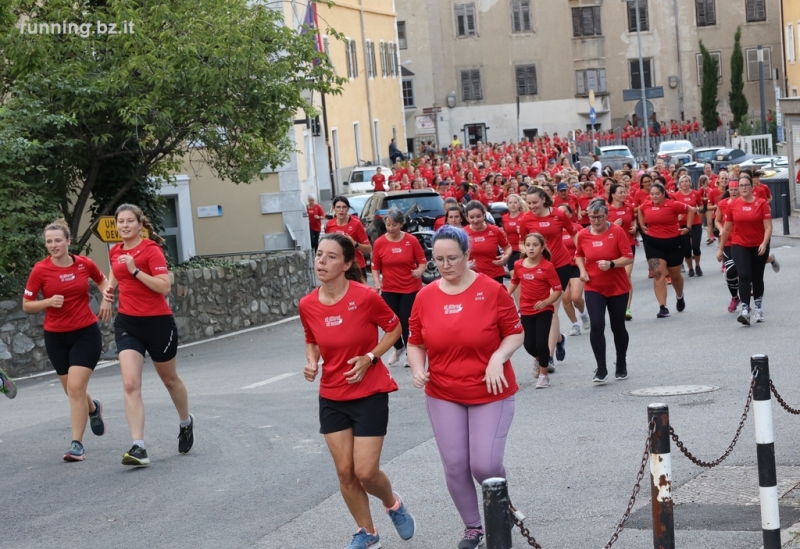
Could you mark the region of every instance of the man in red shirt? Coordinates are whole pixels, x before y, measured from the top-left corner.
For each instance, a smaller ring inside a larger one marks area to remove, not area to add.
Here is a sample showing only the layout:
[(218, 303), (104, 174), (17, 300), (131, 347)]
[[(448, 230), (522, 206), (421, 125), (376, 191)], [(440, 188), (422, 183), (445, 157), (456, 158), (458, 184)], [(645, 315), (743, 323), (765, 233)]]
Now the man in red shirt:
[(553, 199), (553, 207), (557, 209), (560, 204), (568, 204), (573, 212), (572, 221), (576, 223), (580, 212), (580, 207), (578, 199), (575, 195), (569, 193), (569, 187), (567, 183), (562, 182), (557, 184), (557, 192)]
[(374, 191), (385, 191), (385, 185), (386, 179), (382, 172), (381, 166), (377, 166), (375, 175), (372, 176), (371, 181)]

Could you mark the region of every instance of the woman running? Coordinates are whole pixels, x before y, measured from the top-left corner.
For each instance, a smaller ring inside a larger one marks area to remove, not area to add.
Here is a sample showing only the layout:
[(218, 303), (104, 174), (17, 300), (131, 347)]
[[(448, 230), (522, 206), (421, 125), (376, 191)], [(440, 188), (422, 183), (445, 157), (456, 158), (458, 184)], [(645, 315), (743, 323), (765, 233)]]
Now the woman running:
[[(586, 332), (590, 329), (590, 319), (585, 309), (584, 290), (584, 285), (580, 278), (580, 273), (575, 260), (575, 240), (567, 231), (562, 232), (562, 241), (570, 256), (570, 276), (568, 286), (563, 290), (561, 302), (572, 325), (569, 336), (577, 336), (581, 334), (581, 325)], [(572, 220), (574, 212), (569, 204), (563, 203), (557, 206)], [(573, 221), (574, 228), (579, 232), (583, 227)], [(576, 309), (580, 316), (581, 321), (579, 324)]]
[(476, 549), (484, 536), (475, 484), (492, 477), (506, 477), (503, 461), (506, 440), (514, 412), (514, 395), (518, 389), (510, 358), (523, 342), (522, 326), (513, 300), (504, 287), (493, 282), (489, 277), (468, 268), (470, 248), (466, 232), (446, 225), (433, 236), (433, 258), (443, 278), (421, 289), (412, 312), (408, 355), (415, 388), (425, 387), (427, 409), (442, 461), (448, 490), (465, 526), (459, 549)]
[(505, 234), (512, 250), (507, 263), (507, 268), (512, 279), (515, 262), (520, 258), (520, 239), (518, 229), (518, 224), (527, 209), (526, 205), (522, 201), (519, 195), (511, 193), (507, 198), (508, 213), (503, 214), (501, 218), (501, 223)]
[(307, 213), (309, 222), (310, 240), (312, 253), (315, 253), (317, 247), (322, 226), (322, 222), (325, 218), (325, 213), (321, 206), (316, 203), (316, 197), (312, 194), (308, 194)]
[[(520, 316), (524, 332), (524, 348), (533, 357), (538, 367), (536, 389), (549, 388), (548, 368), (550, 356), (549, 337), (554, 311), (553, 304), (561, 298), (562, 292), (561, 285), (554, 267), (550, 261), (550, 252), (546, 249), (544, 237), (538, 233), (527, 233), (523, 244), (526, 254), (524, 258), (517, 261), (511, 283), (508, 289), (511, 295), (519, 286), (520, 290)], [(533, 374), (537, 376), (537, 369), (535, 365)]]
[(325, 228), (325, 234), (331, 234), (337, 232), (341, 233), (348, 237), (353, 243), (356, 249), (356, 262), (361, 271), (365, 280), (367, 276), (366, 269), (366, 261), (363, 254), (368, 254), (371, 250), (370, 242), (363, 225), (357, 217), (350, 215), (350, 204), (348, 199), (343, 196), (336, 196), (333, 201), (334, 219), (328, 221)]
[[(92, 398), (86, 388), (102, 352), (102, 337), (97, 317), (90, 308), (89, 279), (93, 280), (102, 293), (110, 283), (91, 259), (69, 253), (71, 241), (70, 229), (62, 218), (44, 228), (44, 238), (49, 257), (35, 264), (24, 290), (23, 310), (31, 315), (45, 310), (44, 338), (47, 354), (69, 399), (72, 439), (69, 450), (63, 456), (64, 461), (83, 461), (85, 456), (83, 437), (88, 417), (92, 432), (101, 437), (106, 431), (102, 402)], [(8, 387), (5, 378), (1, 381), (11, 399), (17, 394), (13, 383)], [(110, 310), (102, 307), (99, 318), (107, 322), (110, 318)], [(40, 291), (45, 299), (37, 300)]]
[(697, 209), (693, 222), (690, 227), (686, 220), (682, 218), (680, 227), (689, 229), (687, 233), (683, 235), (681, 245), (689, 277), (704, 276), (700, 265), (703, 213), (703, 197), (699, 192), (692, 189), (692, 182), (689, 175), (681, 175), (678, 181), (678, 190), (671, 195), (672, 199)]
[(578, 234), (577, 261), (586, 289), (586, 302), (591, 320), (590, 342), (598, 366), (592, 380), (597, 383), (605, 382), (608, 375), (606, 359), (605, 318), (607, 310), (616, 350), (615, 375), (616, 380), (627, 380), (627, 367), (626, 356), (629, 338), (625, 325), (625, 314), (631, 285), (624, 267), (633, 263), (633, 254), (628, 236), (629, 232), (615, 223), (610, 223), (608, 218), (609, 210), (605, 200), (599, 198), (588, 205), (591, 226)]
[[(380, 358), (400, 338), (401, 330), (399, 319), (374, 290), (367, 286), (355, 261), (356, 251), (352, 240), (341, 234), (331, 233), (321, 237), (315, 260), (315, 272), (322, 285), (302, 298), (299, 305), (299, 314), (305, 335), (307, 364), (304, 369), (304, 377), (310, 382), (315, 381), (320, 369), (320, 358), (324, 361), (319, 398), (319, 414), (320, 428), (335, 464), (343, 498), (356, 523), (357, 530), (346, 549), (363, 549), (380, 547), (380, 538), (371, 516), (368, 494), (380, 499), (402, 539), (407, 540), (414, 535), (415, 521), (393, 489), (389, 478), (380, 468), (380, 457), (389, 417), (389, 393), (397, 390), (398, 386)], [(378, 327), (385, 332), (379, 341)]]
[(665, 318), (671, 316), (666, 306), (667, 298), (666, 277), (670, 275), (677, 299), (676, 306), (679, 313), (685, 310), (685, 301), (683, 293), (684, 282), (680, 268), (683, 261), (683, 253), (681, 247), (681, 236), (688, 233), (689, 229), (679, 226), (685, 217), (687, 226), (692, 226), (696, 209), (676, 200), (669, 200), (664, 184), (653, 182), (650, 193), (651, 198), (640, 206), (638, 214), (639, 225), (643, 240), (648, 265), (654, 274), (654, 292), (659, 304), (658, 318)]
[(159, 244), (154, 240), (141, 238), (142, 228), (147, 228), (151, 237), (160, 240), (151, 223), (138, 206), (125, 203), (117, 208), (115, 215), (117, 228), (123, 242), (116, 245), (109, 252), (112, 271), (102, 307), (110, 307), (115, 288), (119, 287), (119, 307), (114, 322), (115, 339), (118, 352), (124, 390), (124, 408), (133, 444), (130, 450), (123, 455), (122, 465), (147, 466), (150, 462), (144, 443), (145, 411), (141, 392), (144, 357), (148, 353), (159, 376), (169, 393), (178, 414), (179, 422), (178, 449), (181, 454), (188, 453), (193, 445), (194, 416), (190, 414), (187, 390), (177, 371), (178, 332), (172, 312), (166, 300), (171, 288), (165, 256)]
[(405, 215), (397, 208), (391, 208), (384, 217), (385, 225), (387, 232), (376, 240), (371, 258), (371, 268), (374, 287), (382, 296), (389, 308), (399, 317), (402, 328), (402, 336), (394, 343), (394, 347), (387, 364), (391, 366), (397, 363), (408, 343), (408, 322), (417, 293), (422, 287), (421, 278), (427, 267), (427, 262), (424, 251), (418, 240), (407, 232), (401, 231), (405, 221)]
[[(737, 320), (745, 326), (750, 325), (751, 317), (750, 311), (751, 289), (754, 302), (753, 320), (758, 323), (764, 322), (762, 303), (764, 292), (764, 272), (770, 253), (770, 242), (772, 231), (771, 210), (767, 200), (753, 196), (753, 186), (751, 178), (743, 174), (738, 181), (740, 198), (729, 203), (725, 217), (725, 222), (717, 254), (718, 262), (724, 259), (724, 246), (731, 237), (731, 253), (739, 278), (739, 297), (742, 308)], [(735, 232), (730, 233), (735, 226)]]
[(632, 201), (628, 200), (628, 191), (623, 184), (613, 184), (609, 190), (608, 207), (608, 221), (621, 227), (626, 233), (631, 247), (632, 261), (624, 267), (631, 285), (625, 312), (625, 319), (628, 321), (632, 320), (631, 305), (633, 292), (631, 279), (637, 244), (636, 235), (638, 232), (638, 226)]
[(447, 209), (446, 222), (447, 225), (454, 226), (460, 228), (462, 228), (467, 225), (467, 222), (464, 214), (461, 208), (457, 206), (452, 206)]
[[(729, 240), (723, 248), (723, 268), (727, 286), (731, 295), (731, 300), (727, 309), (729, 313), (735, 313), (740, 302), (738, 295), (739, 287), (738, 273), (732, 257), (729, 237)], [(723, 231), (725, 223), (724, 218), (727, 213), (729, 203), (739, 198), (739, 184), (738, 179), (730, 182), (722, 197), (717, 203), (717, 207), (715, 211), (715, 224), (719, 234)], [(730, 237), (733, 237), (734, 227), (732, 227)]]
[[(489, 225), (485, 220), (485, 208), (479, 201), (470, 201), (466, 207), (467, 219), (469, 223), (465, 230), (469, 238), (470, 246), (470, 257), (474, 265), (474, 270), (492, 278), (500, 284), (504, 284), (505, 271), (504, 266), (511, 254), (511, 247), (503, 231), (494, 225)], [(498, 256), (498, 249), (503, 250)]]

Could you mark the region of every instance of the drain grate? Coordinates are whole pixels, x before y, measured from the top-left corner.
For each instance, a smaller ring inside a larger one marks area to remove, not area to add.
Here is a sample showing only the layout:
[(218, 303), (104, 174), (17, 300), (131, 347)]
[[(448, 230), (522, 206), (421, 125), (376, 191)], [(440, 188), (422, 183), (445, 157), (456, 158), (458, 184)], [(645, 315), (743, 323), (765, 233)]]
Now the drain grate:
[(696, 394), (711, 392), (718, 390), (721, 387), (708, 385), (679, 385), (675, 386), (668, 386), (648, 388), (635, 390), (625, 393), (626, 395), (641, 397), (672, 396), (676, 396)]

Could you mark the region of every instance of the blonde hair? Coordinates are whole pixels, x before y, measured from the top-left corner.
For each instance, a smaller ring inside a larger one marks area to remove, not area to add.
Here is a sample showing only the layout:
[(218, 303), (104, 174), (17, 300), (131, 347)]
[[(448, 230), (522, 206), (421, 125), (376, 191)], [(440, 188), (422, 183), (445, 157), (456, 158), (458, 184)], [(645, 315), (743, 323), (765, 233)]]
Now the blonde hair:
[(44, 228), (43, 235), (48, 231), (54, 230), (58, 230), (62, 232), (66, 240), (71, 240), (71, 233), (69, 227), (64, 218), (59, 218), (54, 221)]
[(522, 199), (521, 195), (514, 193), (512, 193), (508, 195), (506, 199), (506, 203), (508, 203), (508, 200), (512, 198), (517, 198), (519, 202), (520, 206), (520, 211), (524, 213), (528, 213), (528, 209), (526, 201)]

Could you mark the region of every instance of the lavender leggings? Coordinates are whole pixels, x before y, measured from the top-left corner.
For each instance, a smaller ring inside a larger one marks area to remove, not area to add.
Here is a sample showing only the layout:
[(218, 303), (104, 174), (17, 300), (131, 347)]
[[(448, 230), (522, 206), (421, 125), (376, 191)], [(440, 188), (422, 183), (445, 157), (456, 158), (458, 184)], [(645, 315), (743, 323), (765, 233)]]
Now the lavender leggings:
[(514, 415), (515, 397), (511, 396), (503, 400), (481, 405), (463, 405), (426, 396), (428, 413), (443, 463), (447, 487), (465, 526), (477, 526), (481, 524), (478, 500), (473, 478), (479, 483), (491, 477), (505, 477), (503, 458), (507, 435)]

